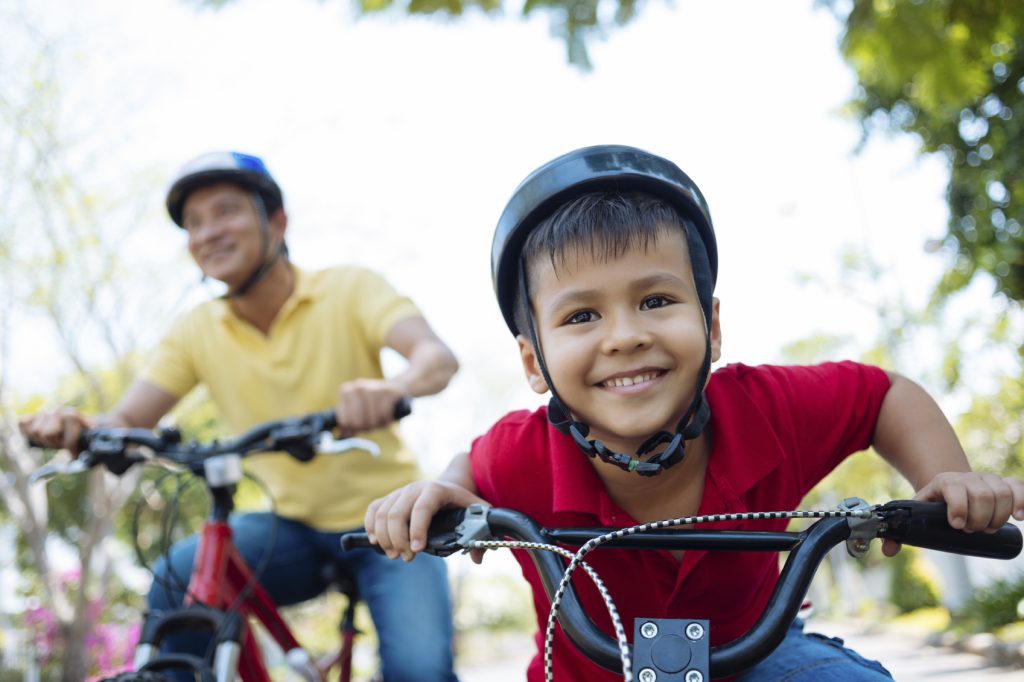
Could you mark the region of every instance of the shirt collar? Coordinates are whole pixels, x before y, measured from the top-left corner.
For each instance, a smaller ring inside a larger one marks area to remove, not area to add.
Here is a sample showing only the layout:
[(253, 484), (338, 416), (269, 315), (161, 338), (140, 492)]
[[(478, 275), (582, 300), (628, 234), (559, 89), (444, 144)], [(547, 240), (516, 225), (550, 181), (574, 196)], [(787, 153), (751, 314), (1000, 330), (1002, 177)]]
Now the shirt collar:
[[(727, 378), (713, 374), (706, 391), (711, 413), (707, 428), (711, 429), (713, 440), (708, 464), (701, 508), (711, 513), (724, 513), (740, 510), (742, 496), (781, 463), (785, 455), (773, 428), (761, 410), (744, 391), (722, 384), (734, 381), (731, 377)], [(552, 507), (554, 512), (576, 512), (594, 515), (607, 524), (617, 508), (584, 453), (577, 447), (572, 439), (549, 425), (547, 432), (551, 451)], [(752, 443), (758, 450), (751, 451)]]
[[(285, 302), (278, 314), (278, 319), (284, 319), (301, 303), (318, 299), (324, 294), (322, 288), (317, 286), (316, 279), (311, 277), (303, 270), (293, 264), (289, 263), (295, 279), (292, 293)], [(210, 302), (217, 307), (216, 313), (219, 321), (225, 325), (239, 320), (234, 314), (228, 301), (222, 297)]]
[[(552, 483), (552, 508), (554, 512), (574, 512), (594, 515), (600, 517), (606, 505), (602, 500), (608, 496), (601, 482), (584, 452), (580, 450), (571, 437), (560, 432), (548, 423), (547, 434), (552, 456), (550, 460)], [(547, 417), (546, 406), (542, 409), (545, 421)]]
[(714, 374), (706, 392), (712, 416), (709, 424), (712, 429), (713, 447), (708, 467), (705, 497), (713, 486), (720, 495), (723, 508), (714, 512), (744, 511), (741, 504), (742, 497), (781, 464), (786, 456), (775, 429), (765, 415), (764, 411), (737, 382), (732, 373)]

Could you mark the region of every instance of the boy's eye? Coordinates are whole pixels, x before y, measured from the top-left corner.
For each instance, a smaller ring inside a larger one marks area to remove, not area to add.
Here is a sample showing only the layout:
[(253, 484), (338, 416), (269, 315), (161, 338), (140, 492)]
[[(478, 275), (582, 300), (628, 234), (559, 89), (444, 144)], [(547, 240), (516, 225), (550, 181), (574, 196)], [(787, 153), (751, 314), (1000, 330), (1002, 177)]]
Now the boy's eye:
[(659, 295), (651, 296), (644, 299), (641, 305), (641, 309), (644, 310), (659, 308), (669, 305), (672, 301), (667, 297)]
[(569, 316), (566, 320), (566, 324), (578, 324), (590, 322), (595, 319), (595, 314), (591, 311), (579, 311)]

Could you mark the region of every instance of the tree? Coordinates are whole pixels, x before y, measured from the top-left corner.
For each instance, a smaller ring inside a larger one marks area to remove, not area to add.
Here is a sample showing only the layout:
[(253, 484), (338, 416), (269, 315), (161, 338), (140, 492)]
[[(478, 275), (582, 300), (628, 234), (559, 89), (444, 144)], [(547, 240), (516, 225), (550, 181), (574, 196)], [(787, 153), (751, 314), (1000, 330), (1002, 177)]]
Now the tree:
[[(591, 40), (604, 37), (613, 28), (626, 25), (636, 16), (640, 5), (636, 0), (524, 0), (520, 13), (525, 18), (540, 12), (548, 14), (552, 21), (552, 33), (565, 42), (568, 62), (584, 70), (592, 68), (586, 44)], [(470, 11), (477, 10), (489, 16), (500, 15), (505, 8), (502, 0), (409, 0), (399, 3), (394, 0), (356, 0), (355, 10), (358, 14), (369, 15), (397, 11), (414, 16), (439, 16), (449, 19), (455, 19)], [(220, 9), (238, 0), (190, 0), (196, 4), (215, 9)]]
[[(96, 155), (103, 152), (69, 140), (90, 140), (67, 121), (73, 120), (86, 131), (91, 124), (80, 111), (69, 117), (69, 103), (57, 77), (70, 45), (39, 30), (27, 7), (13, 3), (2, 8), (5, 39), (0, 45), (0, 143), (0, 199), (6, 209), (0, 215), (0, 287), (4, 292), (0, 322), (0, 464), (6, 479), (0, 490), (0, 512), (18, 528), (18, 562), (43, 610), (54, 619), (53, 628), (60, 645), (58, 661), (61, 680), (82, 680), (91, 672), (85, 642), (91, 627), (89, 608), (110, 591), (111, 576), (107, 550), (116, 514), (135, 487), (136, 474), (118, 478), (97, 470), (49, 489), (31, 482), (28, 475), (43, 464), (41, 452), (28, 447), (17, 431), (16, 400), (9, 384), (12, 339), (26, 328), (56, 338), (57, 358), (73, 375), (53, 397), (90, 414), (110, 408), (130, 378), (139, 341), (139, 322), (156, 315), (145, 312), (146, 292), (154, 288), (122, 269), (127, 234), (139, 221), (139, 212), (131, 200), (110, 200), (89, 171), (97, 169)], [(78, 564), (74, 581), (62, 580), (53, 557), (55, 537), (73, 549)], [(131, 197), (133, 188), (125, 183), (120, 191)]]
[[(951, 255), (951, 266), (935, 292), (940, 299), (967, 286), (979, 271), (991, 275), (998, 291), (1016, 303), (1024, 302), (1024, 67), (1024, 3), (993, 0), (854, 0), (846, 20), (840, 50), (857, 75), (859, 87), (849, 106), (863, 127), (865, 137), (883, 129), (914, 134), (920, 139), (922, 153), (943, 153), (952, 168), (947, 192), (950, 214), (943, 244)], [(840, 4), (834, 0), (823, 0), (835, 10)]]

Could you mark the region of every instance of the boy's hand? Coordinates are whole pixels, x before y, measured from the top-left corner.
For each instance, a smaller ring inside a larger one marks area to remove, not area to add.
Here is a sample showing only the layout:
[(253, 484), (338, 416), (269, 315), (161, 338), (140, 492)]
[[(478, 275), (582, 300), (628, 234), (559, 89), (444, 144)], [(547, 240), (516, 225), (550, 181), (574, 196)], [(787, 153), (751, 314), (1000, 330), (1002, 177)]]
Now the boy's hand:
[[(947, 472), (939, 474), (915, 494), (914, 499), (920, 501), (937, 501), (947, 503), (947, 522), (954, 528), (970, 532), (982, 531), (991, 533), (1002, 527), (1012, 515), (1016, 520), (1024, 520), (1024, 482), (1014, 477), (1002, 477), (992, 474), (973, 472)], [(884, 540), (883, 553), (887, 556), (894, 556), (900, 549), (900, 545), (892, 540)]]
[(83, 431), (92, 426), (91, 422), (75, 409), (66, 407), (51, 411), (38, 413), (21, 419), (18, 424), (21, 432), (32, 445), (53, 448), (64, 448), (68, 450), (75, 456), (79, 454), (78, 441)]
[[(406, 561), (411, 561), (415, 555), (426, 547), (428, 527), (435, 514), (442, 509), (449, 507), (466, 507), (474, 503), (488, 504), (484, 500), (463, 487), (447, 481), (429, 481), (410, 484), (372, 502), (367, 509), (364, 520), (364, 525), (370, 541), (380, 546), (391, 560), (400, 556)], [(474, 550), (470, 553), (474, 563), (481, 563), (483, 551)]]

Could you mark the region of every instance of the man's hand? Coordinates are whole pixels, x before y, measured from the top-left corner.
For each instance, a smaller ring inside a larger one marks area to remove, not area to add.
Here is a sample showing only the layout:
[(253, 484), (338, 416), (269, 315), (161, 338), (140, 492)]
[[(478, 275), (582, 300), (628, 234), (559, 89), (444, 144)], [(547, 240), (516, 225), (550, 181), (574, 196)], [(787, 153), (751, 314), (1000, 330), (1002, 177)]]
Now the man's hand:
[[(415, 555), (426, 547), (428, 526), (437, 512), (448, 507), (464, 508), (474, 503), (488, 503), (460, 485), (446, 481), (432, 481), (409, 484), (370, 504), (364, 517), (364, 525), (370, 541), (380, 546), (390, 559), (402, 558), (406, 561), (411, 561)], [(471, 550), (473, 562), (481, 563), (483, 550)]]
[(51, 411), (38, 413), (24, 418), (19, 421), (19, 428), (23, 435), (34, 445), (52, 448), (64, 448), (70, 451), (75, 456), (79, 455), (78, 442), (81, 435), (84, 430), (92, 427), (92, 422), (76, 410), (66, 407)]
[[(937, 475), (914, 495), (914, 499), (920, 501), (938, 501), (947, 503), (947, 522), (954, 528), (970, 532), (994, 532), (1003, 526), (1011, 516), (1018, 520), (1024, 520), (1024, 482), (1014, 477), (1000, 477), (996, 475), (976, 472), (945, 472)], [(899, 550), (901, 545), (891, 540), (884, 540), (883, 553), (887, 556), (894, 556)]]
[(338, 391), (338, 399), (335, 409), (339, 433), (344, 438), (363, 432), (383, 427), (395, 420), (394, 411), (397, 404), (408, 393), (394, 380), (362, 378), (347, 382), (341, 385)]

